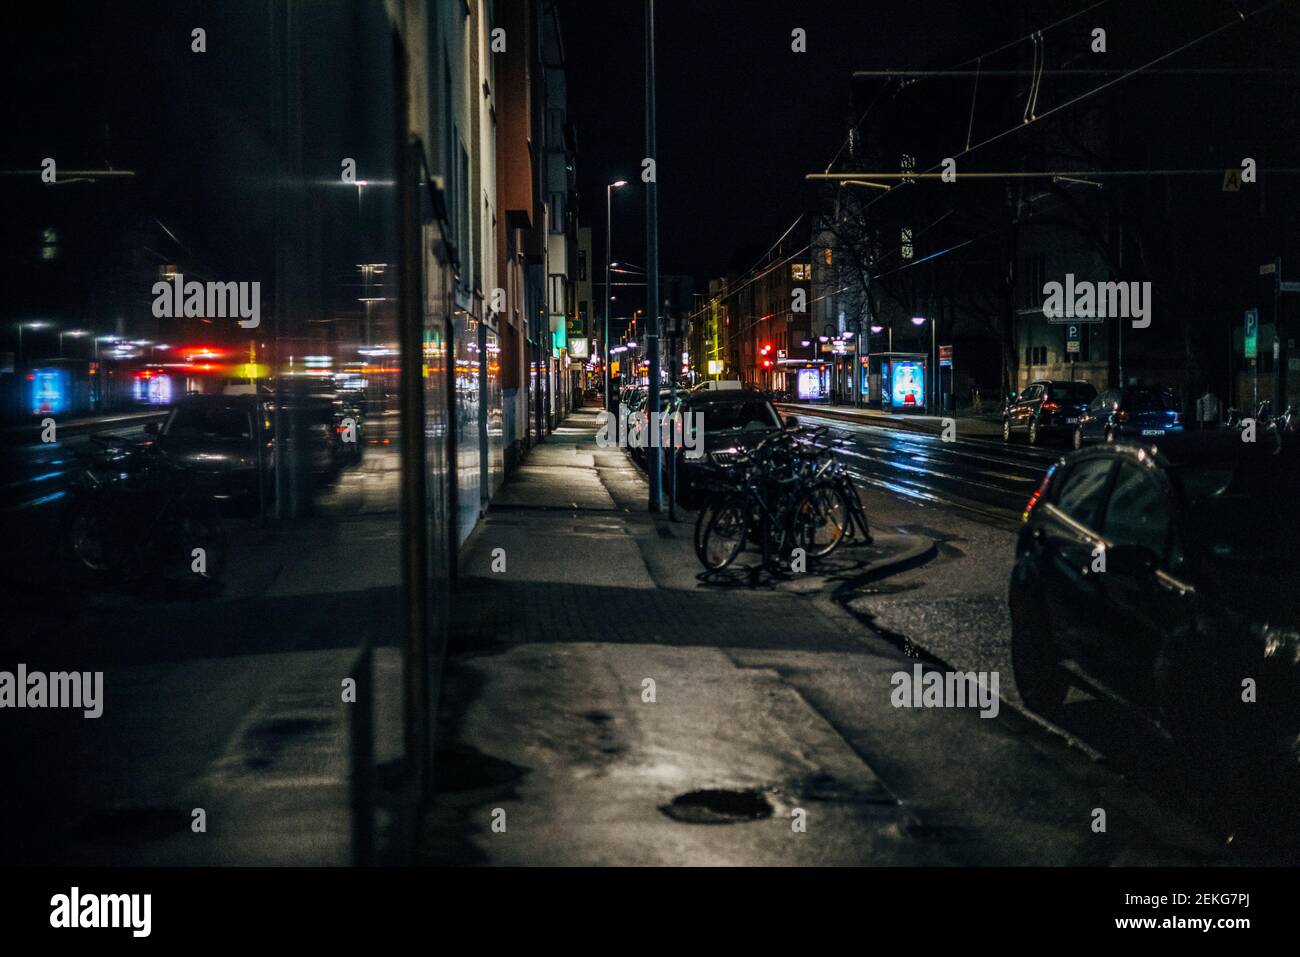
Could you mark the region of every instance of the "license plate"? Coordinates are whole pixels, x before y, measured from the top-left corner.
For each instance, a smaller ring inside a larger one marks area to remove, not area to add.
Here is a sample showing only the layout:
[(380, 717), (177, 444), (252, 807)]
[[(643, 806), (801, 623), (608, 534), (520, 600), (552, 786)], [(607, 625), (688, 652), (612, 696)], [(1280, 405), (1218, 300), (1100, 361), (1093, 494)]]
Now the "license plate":
[(1068, 417), (1064, 420), (1066, 424), (1075, 424), (1079, 421), (1077, 417)]
[(1144, 429), (1141, 434), (1144, 436), (1153, 436), (1164, 435), (1166, 430), (1162, 429)]

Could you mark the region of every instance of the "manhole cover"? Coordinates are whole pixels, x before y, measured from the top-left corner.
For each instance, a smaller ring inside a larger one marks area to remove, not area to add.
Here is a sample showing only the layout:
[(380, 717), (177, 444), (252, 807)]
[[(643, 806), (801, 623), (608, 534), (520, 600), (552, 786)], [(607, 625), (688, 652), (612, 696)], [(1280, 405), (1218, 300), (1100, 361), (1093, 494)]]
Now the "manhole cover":
[(683, 823), (708, 824), (724, 824), (768, 818), (773, 814), (773, 808), (761, 792), (754, 790), (704, 789), (684, 793), (659, 809), (669, 817)]

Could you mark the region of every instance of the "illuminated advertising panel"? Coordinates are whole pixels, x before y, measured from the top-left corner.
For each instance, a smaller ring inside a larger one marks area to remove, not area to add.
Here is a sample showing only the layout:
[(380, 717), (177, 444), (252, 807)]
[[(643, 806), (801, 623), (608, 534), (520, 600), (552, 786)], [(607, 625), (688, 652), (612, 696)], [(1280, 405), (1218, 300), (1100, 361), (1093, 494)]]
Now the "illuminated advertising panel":
[(917, 409), (924, 407), (925, 385), (925, 370), (922, 362), (909, 360), (896, 360), (893, 364), (891, 382), (891, 404), (893, 408), (906, 410)]
[(29, 378), (31, 389), (29, 406), (33, 414), (58, 414), (66, 411), (70, 392), (70, 375), (66, 369), (56, 368), (34, 369)]

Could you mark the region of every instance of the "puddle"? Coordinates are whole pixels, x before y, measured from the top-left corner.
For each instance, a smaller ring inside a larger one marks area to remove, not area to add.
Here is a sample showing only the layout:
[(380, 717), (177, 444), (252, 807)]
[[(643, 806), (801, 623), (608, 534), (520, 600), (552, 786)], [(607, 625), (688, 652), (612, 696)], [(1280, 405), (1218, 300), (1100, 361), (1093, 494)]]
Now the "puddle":
[(770, 818), (774, 810), (762, 792), (755, 790), (704, 789), (688, 792), (677, 797), (669, 804), (661, 806), (660, 810), (667, 816), (679, 822), (698, 824), (726, 824)]

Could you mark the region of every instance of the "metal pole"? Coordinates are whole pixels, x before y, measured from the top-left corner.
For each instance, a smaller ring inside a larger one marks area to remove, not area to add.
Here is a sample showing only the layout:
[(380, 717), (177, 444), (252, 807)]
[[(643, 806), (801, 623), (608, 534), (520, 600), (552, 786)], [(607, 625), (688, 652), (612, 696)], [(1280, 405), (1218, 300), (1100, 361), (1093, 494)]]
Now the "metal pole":
[(1284, 368), (1286, 355), (1284, 348), (1282, 325), (1282, 296), (1281, 292), (1282, 274), (1282, 258), (1279, 254), (1276, 260), (1274, 279), (1274, 390), (1272, 409), (1272, 414), (1275, 419), (1285, 411), (1286, 402), (1283, 393), (1285, 382), (1285, 372)]
[[(654, 436), (659, 418), (660, 361), (659, 338), (660, 323), (657, 200), (657, 167), (652, 167), (652, 174), (647, 185), (646, 199), (647, 207), (647, 269), (647, 349), (649, 365), (647, 410)], [(656, 160), (655, 64), (654, 0), (647, 0), (646, 11), (646, 143), (647, 155), (652, 161)], [(657, 442), (651, 442), (647, 449), (647, 468), (649, 480), (649, 512), (659, 512), (662, 508), (662, 478), (660, 449)]]
[[(671, 439), (668, 451), (668, 500), (670, 521), (676, 521), (675, 503), (677, 486), (677, 459), (676, 430), (677, 420), (673, 419), (670, 426)], [(670, 341), (670, 377), (669, 381), (670, 403), (669, 407), (676, 415), (677, 407), (676, 378), (680, 362), (680, 338), (678, 334), (677, 320), (674, 316)]]
[(930, 414), (935, 414), (939, 411), (938, 407), (940, 400), (938, 376), (937, 339), (937, 315), (932, 315), (931, 319), (932, 339), (932, 360), (934, 364), (934, 376), (932, 384), (932, 396), (935, 403), (935, 410)]
[[(428, 565), (428, 536), (425, 444), (424, 301), (421, 267), (423, 252), (420, 218), (421, 144), (406, 131), (408, 72), (405, 50), (400, 40), (394, 35), (396, 117), (403, 118), (398, 134), (398, 188), (396, 192), (399, 237), (397, 308), (399, 351), (399, 436), (401, 593), (402, 599), (404, 755), (411, 788), (420, 807), (432, 794), (432, 741), (437, 709), (437, 673), (441, 666), (442, 648), (432, 649)], [(454, 345), (448, 337), (449, 378), (454, 378)], [(448, 432), (454, 432), (454, 405)], [(454, 565), (448, 572), (454, 579)]]
[(610, 291), (611, 238), (612, 224), (612, 184), (607, 184), (607, 224), (605, 254), (606, 266), (605, 274), (604, 305), (603, 363), (604, 377), (604, 406), (606, 410), (610, 409), (611, 398), (610, 393), (609, 346), (609, 313)]

